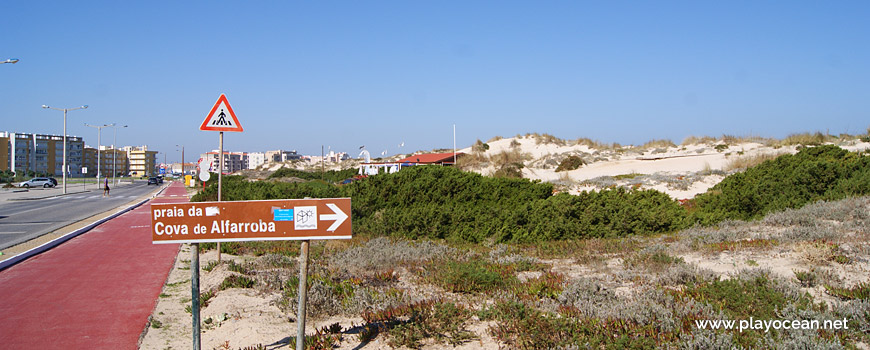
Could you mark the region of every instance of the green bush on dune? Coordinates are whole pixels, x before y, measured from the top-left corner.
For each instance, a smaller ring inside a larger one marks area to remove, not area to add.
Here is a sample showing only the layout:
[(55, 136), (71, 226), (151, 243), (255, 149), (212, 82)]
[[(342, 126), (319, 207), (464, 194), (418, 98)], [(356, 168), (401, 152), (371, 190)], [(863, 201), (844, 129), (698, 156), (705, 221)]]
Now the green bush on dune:
[[(493, 178), (448, 167), (432, 166), (419, 166), (405, 169), (398, 173), (378, 175), (340, 187), (316, 181), (297, 183), (249, 182), (240, 177), (227, 176), (224, 181), (222, 199), (230, 201), (312, 197), (316, 198), (351, 197), (354, 233), (375, 236), (400, 236), (408, 238), (429, 238), (473, 242), (488, 240), (500, 242), (528, 242), (544, 240), (596, 237), (611, 237), (632, 234), (645, 234), (678, 229), (685, 220), (685, 212), (677, 203), (661, 192), (618, 189), (586, 193), (576, 196), (565, 194), (553, 195), (553, 185), (523, 179)], [(194, 201), (216, 201), (217, 186), (211, 185), (194, 197)]]
[[(250, 182), (239, 176), (225, 176), (222, 199), (230, 201), (312, 197), (319, 198), (352, 197), (353, 233), (374, 236), (397, 236), (414, 239), (427, 238), (467, 242), (522, 242), (651, 234), (675, 231), (697, 223), (711, 225), (726, 219), (748, 220), (757, 219), (773, 211), (800, 207), (818, 200), (833, 200), (870, 193), (870, 157), (831, 146), (805, 148), (795, 155), (785, 155), (732, 175), (694, 199), (690, 213), (664, 193), (653, 190), (628, 190), (619, 188), (573, 195), (563, 194), (553, 195), (552, 184), (522, 179), (488, 177), (448, 167), (418, 166), (404, 169), (400, 172), (375, 176), (343, 186), (338, 186), (317, 180), (298, 183), (287, 183), (263, 181)], [(216, 201), (217, 187), (211, 181), (206, 188), (194, 197), (194, 201)], [(319, 174), (310, 173), (299, 178), (319, 178)]]
[(695, 197), (694, 203), (697, 210), (693, 214), (693, 220), (706, 225), (714, 224), (725, 219), (749, 220), (758, 219), (769, 213), (790, 208), (799, 208), (807, 204), (820, 200), (835, 200), (853, 196), (867, 195), (870, 188), (870, 157), (860, 153), (850, 152), (833, 145), (826, 145), (817, 147), (805, 148), (794, 155), (784, 155), (751, 168), (743, 172), (730, 175), (706, 192)]
[(322, 173), (295, 169), (291, 168), (282, 167), (273, 173), (267, 178), (272, 179), (290, 177), (294, 177), (306, 180), (323, 180), (332, 183), (337, 183), (341, 181), (357, 175), (357, 169), (346, 169), (337, 171), (335, 170), (329, 170)]

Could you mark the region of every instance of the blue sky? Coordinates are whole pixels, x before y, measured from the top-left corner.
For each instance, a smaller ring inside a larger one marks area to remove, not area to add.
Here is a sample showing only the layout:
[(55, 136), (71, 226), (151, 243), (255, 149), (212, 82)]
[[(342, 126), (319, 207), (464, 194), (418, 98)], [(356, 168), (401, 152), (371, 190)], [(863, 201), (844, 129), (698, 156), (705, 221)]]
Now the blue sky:
[[(386, 149), (390, 154), (452, 147), (453, 123), (457, 129), (457, 145), (464, 148), (478, 139), (538, 132), (569, 139), (586, 137), (606, 142), (637, 144), (664, 137), (678, 143), (688, 135), (754, 135), (779, 138), (798, 132), (864, 133), (870, 125), (870, 24), (870, 1), (726, 1), (436, 1), (15, 1), (5, 3), (0, 11), (0, 60), (19, 58), (19, 64), (0, 64), (0, 131), (62, 134), (62, 112), (39, 108), (44, 104), (57, 107), (91, 106), (87, 110), (68, 112), (68, 134), (83, 136), (88, 144), (96, 144), (96, 130), (82, 125), (114, 123), (130, 125), (117, 131), (119, 145), (144, 145), (166, 154), (169, 162), (181, 159), (175, 144), (185, 144), (188, 162), (197, 154), (218, 147), (218, 133), (197, 129), (221, 93), (225, 93), (246, 132), (225, 134), (225, 150), (250, 152), (293, 148), (304, 154), (319, 154), (321, 145), (356, 156), (362, 144), (374, 155)], [(111, 129), (104, 129), (102, 144), (111, 144)]]

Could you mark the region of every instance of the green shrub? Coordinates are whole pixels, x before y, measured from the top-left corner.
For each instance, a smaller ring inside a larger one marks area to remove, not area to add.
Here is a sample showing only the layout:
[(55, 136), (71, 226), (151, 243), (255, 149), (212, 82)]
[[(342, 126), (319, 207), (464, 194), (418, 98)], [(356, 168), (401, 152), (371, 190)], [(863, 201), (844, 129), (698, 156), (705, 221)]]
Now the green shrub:
[[(307, 197), (316, 198), (334, 198), (340, 196), (340, 191), (337, 186), (317, 181), (313, 181), (302, 183), (287, 183), (258, 181), (250, 182), (239, 176), (225, 176), (222, 182), (222, 192), (221, 196), (223, 201), (254, 200), (279, 199), (298, 199)], [(216, 177), (206, 183), (206, 187), (191, 198), (192, 202), (211, 201), (217, 201), (217, 193), (218, 189)]]
[(579, 168), (581, 166), (586, 164), (581, 157), (575, 155), (571, 155), (561, 161), (555, 171), (557, 172), (574, 170)]
[(722, 310), (728, 315), (737, 319), (747, 319), (751, 317), (758, 319), (771, 319), (776, 318), (776, 310), (784, 307), (789, 300), (786, 295), (776, 289), (773, 284), (767, 276), (763, 275), (748, 279), (733, 278), (722, 280), (714, 280), (702, 283), (690, 285), (685, 288), (683, 293), (697, 300), (704, 301)]
[(629, 321), (606, 319), (608, 320), (585, 318), (571, 317), (543, 312), (519, 302), (501, 301), (480, 311), (477, 315), (483, 320), (493, 320), (498, 322), (490, 328), (490, 333), (500, 342), (513, 349), (537, 349), (576, 348), (579, 344), (582, 348), (597, 349), (658, 349), (657, 341), (663, 341), (673, 337), (673, 334), (661, 334), (651, 325), (642, 325)]
[(830, 295), (846, 300), (859, 299), (870, 300), (870, 281), (866, 282), (860, 283), (855, 286), (851, 288), (846, 288), (832, 287), (826, 284), (824, 286), (826, 290)]
[(294, 177), (306, 180), (323, 180), (332, 183), (337, 183), (357, 175), (359, 169), (351, 168), (338, 171), (334, 170), (329, 170), (322, 173), (317, 171), (308, 171), (282, 167), (271, 174), (268, 178), (271, 179), (289, 177)]
[(411, 314), (407, 321), (399, 323), (389, 330), (389, 345), (396, 348), (400, 347), (419, 348), (423, 339), (433, 338), (440, 343), (447, 343), (454, 347), (475, 338), (474, 333), (466, 329), (470, 313), (464, 308), (451, 303), (436, 303), (431, 306)]
[(474, 333), (467, 330), (467, 324), (471, 313), (463, 307), (452, 303), (430, 300), (424, 300), (418, 302), (380, 309), (372, 311), (365, 311), (361, 315), (365, 323), (361, 328), (360, 339), (364, 343), (372, 340), (378, 333), (385, 332), (389, 335), (388, 344), (395, 348), (399, 347), (420, 348), (422, 339), (433, 338), (440, 343), (448, 343), (454, 347), (475, 338)]
[(478, 139), (472, 146), (472, 152), (479, 153), (483, 153), (489, 150), (490, 146), (486, 143), (485, 143)]
[(252, 288), (256, 283), (254, 280), (246, 276), (234, 275), (230, 275), (224, 279), (218, 288), (219, 290), (223, 290), (231, 288)]
[(725, 219), (748, 220), (758, 219), (769, 213), (790, 208), (796, 208), (820, 200), (833, 200), (870, 193), (870, 157), (857, 153), (851, 153), (835, 146), (827, 145), (818, 147), (806, 148), (794, 155), (784, 155), (748, 169), (744, 172), (730, 175), (706, 192), (695, 197), (693, 203), (697, 209), (692, 217), (694, 221), (707, 225), (714, 224)]
[(816, 284), (817, 278), (816, 274), (811, 271), (799, 271), (795, 270), (794, 273), (796, 278), (799, 282), (801, 286), (806, 287), (814, 287)]
[[(721, 280), (715, 279), (695, 284), (689, 284), (681, 291), (674, 292), (678, 299), (683, 300), (689, 298), (706, 303), (723, 312), (729, 319), (747, 320), (751, 317), (755, 319), (775, 319), (780, 317), (779, 312), (787, 308), (810, 311), (816, 308), (810, 295), (786, 291), (779, 281), (773, 280), (767, 273), (742, 272), (737, 276), (729, 279)], [(764, 331), (755, 330), (745, 331), (738, 333), (734, 333), (736, 343), (742, 346), (751, 348), (759, 345)]]
[(515, 277), (500, 269), (498, 264), (491, 264), (478, 259), (472, 259), (472, 260), (459, 262), (455, 261), (447, 261), (437, 268), (435, 274), (431, 276), (430, 281), (451, 292), (464, 293), (491, 292), (504, 288), (510, 284), (517, 282)]
[[(375, 176), (340, 187), (315, 181), (303, 183), (248, 182), (240, 177), (228, 176), (223, 186), (223, 199), (230, 201), (312, 197), (317, 198), (351, 197), (354, 234), (415, 238), (445, 239), (462, 242), (531, 242), (562, 239), (600, 237), (614, 237), (672, 231), (685, 226), (686, 211), (666, 194), (652, 190), (643, 191), (619, 189), (582, 193), (577, 196), (566, 194), (552, 195), (554, 185), (521, 179), (493, 178), (448, 167), (432, 166), (415, 166), (396, 173)], [(221, 245), (222, 252), (230, 254), (246, 253), (296, 255), (298, 243), (278, 242), (230, 242)], [(193, 201), (216, 200), (217, 186), (212, 184), (193, 197)], [(200, 249), (208, 249), (213, 245), (203, 244)]]
[(214, 260), (209, 262), (204, 266), (201, 268), (205, 271), (210, 272), (216, 267), (220, 264), (219, 263), (217, 260)]

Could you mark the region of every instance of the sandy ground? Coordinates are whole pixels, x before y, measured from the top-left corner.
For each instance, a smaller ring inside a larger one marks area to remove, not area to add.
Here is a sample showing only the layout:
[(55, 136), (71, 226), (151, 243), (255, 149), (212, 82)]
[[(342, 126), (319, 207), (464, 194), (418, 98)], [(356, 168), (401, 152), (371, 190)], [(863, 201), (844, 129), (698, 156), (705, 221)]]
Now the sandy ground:
[[(572, 141), (567, 141), (568, 146), (557, 143), (546, 143), (533, 136), (501, 139), (487, 143), (490, 148), (483, 154), (490, 156), (515, 149), (532, 159), (525, 162), (526, 166), (522, 171), (525, 178), (533, 179), (569, 185), (568, 192), (573, 194), (602, 188), (590, 183), (586, 180), (632, 174), (659, 175), (663, 178), (693, 176), (700, 178), (684, 190), (653, 180), (639, 186), (644, 189), (651, 188), (670, 194), (674, 199), (687, 199), (705, 191), (719, 182), (731, 171), (729, 164), (740, 158), (747, 158), (765, 154), (793, 154), (797, 152), (797, 146), (769, 146), (754, 142), (746, 142), (731, 144), (720, 142), (683, 145), (672, 147), (646, 148), (627, 146), (619, 150), (600, 150), (591, 148), (585, 145), (570, 145)], [(558, 161), (568, 155), (579, 155), (588, 163), (575, 170), (560, 172), (555, 171)], [(870, 149), (870, 143), (855, 140), (837, 145), (850, 151)], [(490, 165), (474, 171), (490, 176), (496, 169)], [(616, 181), (617, 185), (626, 185), (632, 183), (631, 179)], [(458, 151), (471, 154), (472, 148), (468, 147)]]
[[(663, 191), (678, 199), (690, 198), (721, 181), (728, 164), (733, 158), (751, 156), (764, 153), (796, 153), (795, 147), (774, 148), (757, 143), (744, 143), (717, 150), (710, 144), (679, 146), (655, 150), (634, 150), (630, 152), (598, 151), (584, 146), (562, 146), (555, 144), (538, 144), (533, 137), (499, 139), (489, 143), (488, 155), (516, 148), (531, 156), (529, 163), (558, 154), (583, 154), (596, 160), (578, 169), (562, 173), (555, 172), (555, 166), (526, 167), (522, 173), (528, 178), (567, 183), (571, 193), (598, 188), (584, 181), (604, 176), (631, 174), (664, 174), (670, 176), (686, 176), (702, 173), (687, 189), (675, 189), (662, 183), (641, 185)], [(296, 337), (297, 323), (281, 311), (275, 302), (278, 296), (253, 289), (228, 289), (218, 293), (201, 312), (203, 322), (202, 349), (237, 349), (260, 344), (269, 349), (289, 349), (288, 340)], [(191, 315), (184, 310), (190, 303), (190, 247), (183, 246), (152, 315), (155, 321), (142, 339), (140, 349), (185, 349), (191, 347)], [(782, 245), (769, 250), (747, 249), (711, 253), (677, 249), (671, 254), (683, 258), (687, 264), (710, 271), (720, 276), (728, 276), (741, 269), (763, 268), (785, 278), (794, 279), (794, 270), (809, 270), (819, 264), (794, 246)], [(629, 273), (620, 258), (605, 259), (587, 263), (566, 259), (542, 261), (552, 266), (552, 270), (571, 278), (595, 278), (612, 283), (617, 294), (630, 295), (637, 286), (635, 282), (612, 277)], [(367, 343), (360, 343), (358, 331), (352, 327), (364, 324), (360, 316), (308, 320), (305, 333), (312, 334), (318, 328), (338, 323), (345, 329), (339, 349), (390, 349), (382, 335)], [(846, 265), (826, 265), (849, 286), (870, 279), (870, 263), (866, 259)], [(468, 328), (478, 336), (476, 340), (460, 345), (457, 349), (497, 349), (501, 346), (488, 334), (489, 324), (473, 318)], [(214, 289), (231, 273), (223, 263), (210, 271), (203, 271), (200, 283), (201, 292)], [(821, 285), (805, 289), (819, 300), (834, 302)], [(201, 267), (216, 260), (216, 252), (210, 251), (199, 256)], [(869, 149), (870, 143), (855, 142), (840, 147), (852, 150)], [(424, 343), (424, 349), (452, 348), (448, 345), (430, 343)], [(413, 279), (402, 277), (400, 283), (409, 288), (416, 288)], [(235, 257), (224, 254), (222, 259), (243, 262), (252, 257)], [(494, 169), (490, 167), (476, 170), (489, 175)], [(472, 150), (467, 148), (460, 151), (467, 153)], [(867, 348), (865, 344), (859, 344), (859, 348)]]

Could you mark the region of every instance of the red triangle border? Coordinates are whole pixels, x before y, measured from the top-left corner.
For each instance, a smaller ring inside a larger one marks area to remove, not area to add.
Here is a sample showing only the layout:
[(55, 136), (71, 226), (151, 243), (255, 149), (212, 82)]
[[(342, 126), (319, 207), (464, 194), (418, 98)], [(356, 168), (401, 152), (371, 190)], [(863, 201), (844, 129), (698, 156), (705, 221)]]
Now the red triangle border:
[[(225, 95), (222, 93), (202, 123), (199, 130), (210, 131), (220, 131), (239, 132), (243, 132), (243, 129)], [(208, 121), (211, 120), (215, 112), (222, 101), (226, 106), (230, 115), (230, 116), (235, 123), (236, 127), (218, 127), (208, 126)]]

